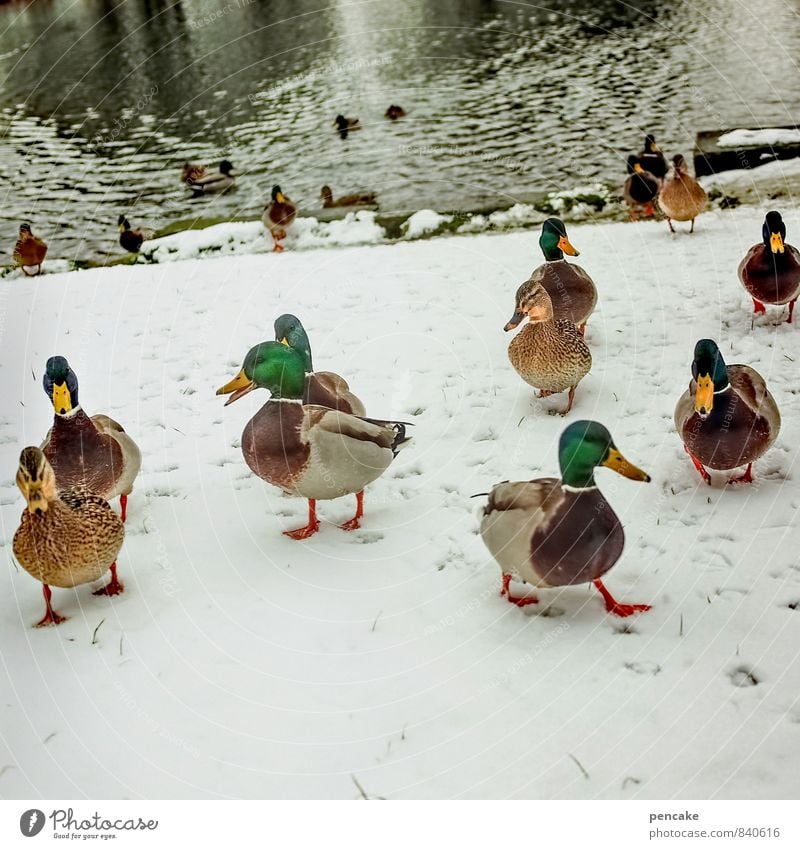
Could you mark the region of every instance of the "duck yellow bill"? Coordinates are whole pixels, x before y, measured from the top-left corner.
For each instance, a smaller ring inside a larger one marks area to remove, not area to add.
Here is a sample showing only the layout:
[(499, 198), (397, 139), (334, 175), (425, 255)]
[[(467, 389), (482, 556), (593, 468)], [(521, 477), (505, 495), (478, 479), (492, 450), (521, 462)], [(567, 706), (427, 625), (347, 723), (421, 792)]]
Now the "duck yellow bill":
[(570, 242), (566, 236), (561, 236), (558, 243), (558, 246), (560, 250), (570, 256), (578, 256), (579, 252)]
[(782, 237), (780, 233), (771, 233), (770, 240), (770, 244), (771, 250), (773, 254), (780, 253), (784, 253), (784, 245)]
[(695, 398), (695, 411), (699, 414), (701, 418), (706, 418), (713, 408), (714, 396), (714, 386), (713, 381), (710, 375), (702, 375), (697, 377), (697, 388)]
[(226, 401), (225, 406), (227, 406), (250, 392), (256, 388), (256, 384), (246, 376), (243, 370), (240, 370), (238, 374), (230, 381), (216, 390), (216, 395), (226, 395), (231, 394), (231, 397)]
[(277, 202), (281, 203), (281, 204), (285, 202), (286, 199), (282, 192), (277, 192), (276, 197)]
[(285, 346), (290, 347), (289, 343), (286, 337), (282, 337), (284, 338), (280, 339), (280, 344), (284, 345)]
[(52, 400), (55, 411), (60, 414), (70, 412), (72, 408), (71, 396), (68, 388), (66, 382), (61, 384), (53, 384)]
[(649, 482), (651, 479), (649, 475), (625, 459), (617, 449), (611, 448), (607, 457), (602, 465), (631, 480)]

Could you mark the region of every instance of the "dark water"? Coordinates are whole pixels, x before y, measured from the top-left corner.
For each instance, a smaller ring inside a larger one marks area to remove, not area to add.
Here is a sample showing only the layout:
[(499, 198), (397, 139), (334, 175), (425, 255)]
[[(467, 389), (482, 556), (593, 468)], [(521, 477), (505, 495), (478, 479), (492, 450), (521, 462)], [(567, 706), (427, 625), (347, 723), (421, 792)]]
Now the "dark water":
[[(639, 147), (645, 129), (654, 131), (665, 149), (689, 151), (697, 129), (795, 122), (800, 116), (795, 58), (800, 52), (799, 4), (790, 0), (707, 0), (703, 2), (580, 0), (529, 3), (482, 0), (191, 0), (43, 0), (0, 5), (0, 175), (2, 179), (0, 241), (9, 252), (20, 220), (29, 220), (51, 241), (51, 256), (82, 258), (115, 249), (117, 214), (127, 212), (136, 224), (157, 228), (187, 216), (256, 216), (275, 181), (305, 208), (315, 207), (321, 184), (330, 183), (336, 194), (367, 189), (378, 191), (382, 211), (431, 207), (442, 209), (500, 206), (543, 190), (567, 189), (589, 182), (621, 179), (627, 150)], [(213, 161), (224, 157), (247, 173), (234, 193), (217, 199), (188, 200), (178, 182), (183, 160)], [(336, 113), (359, 116), (365, 128), (342, 141), (331, 126)], [(382, 116), (393, 101), (405, 107), (409, 116), (393, 125)]]

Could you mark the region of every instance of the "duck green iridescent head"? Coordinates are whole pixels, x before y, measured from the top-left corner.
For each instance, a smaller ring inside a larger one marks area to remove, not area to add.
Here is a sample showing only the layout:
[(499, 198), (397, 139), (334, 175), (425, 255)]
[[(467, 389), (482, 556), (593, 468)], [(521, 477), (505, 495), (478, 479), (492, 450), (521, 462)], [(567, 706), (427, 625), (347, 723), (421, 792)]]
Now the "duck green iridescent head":
[(780, 213), (776, 211), (770, 211), (766, 216), (762, 229), (762, 236), (764, 244), (769, 248), (773, 254), (783, 254), (785, 250), (784, 243), (786, 232), (785, 224)]
[(275, 340), (290, 347), (303, 357), (306, 372), (313, 372), (312, 359), (309, 340), (305, 330), (299, 318), (291, 314), (284, 314), (274, 321)]
[(551, 217), (543, 222), (539, 243), (544, 256), (547, 261), (554, 261), (563, 259), (564, 252), (570, 256), (578, 256), (579, 252), (573, 247), (568, 238), (565, 225), (559, 218)]
[(569, 425), (562, 433), (559, 444), (559, 460), (563, 485), (578, 489), (595, 487), (594, 469), (599, 466), (604, 466), (627, 478), (638, 481), (650, 481), (650, 476), (626, 460), (616, 447), (609, 431), (601, 424), (595, 421), (583, 420)]
[(257, 388), (268, 389), (274, 399), (302, 399), (305, 383), (305, 368), (301, 355), (289, 347), (278, 342), (268, 341), (259, 344), (250, 349), (238, 374), (230, 381), (215, 391), (217, 395), (231, 395), (225, 406), (237, 400)]
[(696, 343), (692, 368), (692, 375), (697, 384), (697, 388), (695, 396), (695, 410), (701, 419), (705, 420), (713, 409), (715, 395), (727, 390), (730, 385), (726, 364), (716, 343), (709, 339), (701, 339)]
[(53, 356), (47, 360), (43, 380), (43, 388), (53, 404), (54, 409), (57, 415), (64, 415), (69, 413), (79, 405), (78, 394), (78, 380), (64, 356)]

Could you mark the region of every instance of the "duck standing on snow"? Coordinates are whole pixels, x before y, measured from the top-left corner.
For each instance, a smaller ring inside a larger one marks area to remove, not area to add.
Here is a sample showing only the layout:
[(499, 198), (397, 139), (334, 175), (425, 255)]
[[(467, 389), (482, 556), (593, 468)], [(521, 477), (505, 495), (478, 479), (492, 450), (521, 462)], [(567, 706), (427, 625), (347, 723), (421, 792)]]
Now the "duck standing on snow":
[(530, 279), (519, 288), (516, 294), (516, 312), (508, 324), (517, 325), (525, 318), (519, 304), (526, 300), (528, 292), (532, 285), (541, 284), (551, 298), (555, 320), (566, 319), (575, 324), (583, 336), (587, 320), (597, 304), (597, 291), (593, 280), (581, 266), (569, 263), (564, 258), (564, 252), (570, 256), (579, 256), (578, 252), (569, 241), (564, 223), (556, 218), (548, 218), (543, 224), (539, 242), (546, 262), (532, 271)]
[(766, 216), (762, 229), (762, 243), (752, 246), (738, 267), (738, 275), (744, 287), (753, 299), (754, 313), (766, 313), (765, 304), (780, 305), (789, 304), (788, 324), (792, 322), (794, 306), (800, 292), (800, 254), (794, 246), (785, 243), (786, 227), (779, 212), (771, 211)]
[(628, 176), (623, 187), (623, 196), (629, 208), (629, 214), (632, 221), (638, 220), (639, 212), (642, 211), (646, 217), (653, 217), (655, 213), (654, 202), (658, 195), (661, 183), (659, 179), (650, 172), (645, 170), (635, 155), (629, 155), (627, 162)]
[(716, 343), (709, 339), (701, 339), (695, 347), (691, 381), (688, 389), (677, 402), (674, 415), (675, 426), (693, 463), (705, 481), (711, 485), (711, 476), (705, 467), (716, 470), (730, 470), (747, 465), (744, 475), (727, 481), (731, 483), (752, 482), (752, 464), (770, 448), (780, 432), (781, 418), (778, 408), (761, 375), (747, 365), (726, 365)]
[(608, 430), (596, 421), (577, 421), (565, 429), (559, 441), (560, 478), (546, 478), (498, 484), (491, 490), (479, 529), (484, 542), (502, 570), (503, 580), (501, 595), (520, 607), (539, 602), (535, 596), (513, 597), (508, 587), (513, 576), (540, 588), (593, 583), (603, 596), (607, 611), (622, 618), (651, 609), (649, 605), (619, 603), (606, 589), (600, 578), (617, 563), (624, 547), (624, 532), (619, 519), (597, 487), (593, 473), (597, 467), (606, 467), (629, 479), (647, 482), (651, 477), (625, 459), (617, 449)]
[(126, 519), (127, 500), (141, 465), (141, 455), (137, 445), (118, 423), (106, 415), (87, 416), (79, 402), (77, 377), (63, 356), (54, 356), (47, 360), (43, 383), (44, 389), (54, 407), (54, 422), (41, 447), (54, 472), (59, 490), (74, 487), (82, 487), (108, 501), (119, 494), (122, 522)]
[(670, 231), (675, 232), (671, 220), (682, 221), (691, 221), (690, 234), (694, 229), (695, 218), (706, 208), (708, 200), (706, 192), (696, 179), (689, 175), (684, 157), (678, 154), (673, 157), (673, 172), (661, 185), (658, 197), (659, 206), (666, 216)]
[(324, 208), (344, 207), (364, 205), (374, 205), (376, 202), (376, 196), (374, 192), (370, 192), (362, 194), (354, 194), (342, 196), (335, 200), (330, 186), (326, 185), (321, 188), (320, 196)]
[(360, 399), (350, 391), (347, 381), (338, 374), (330, 372), (314, 372), (309, 340), (304, 327), (296, 315), (284, 314), (274, 321), (275, 341), (292, 348), (302, 357), (306, 376), (303, 403), (323, 406), (358, 416), (364, 416), (366, 411)]
[(231, 162), (227, 160), (222, 160), (217, 171), (209, 173), (204, 167), (202, 174), (193, 175), (191, 180), (184, 180), (195, 196), (220, 193), (224, 192), (232, 188), (235, 184), (236, 173)]
[(665, 177), (668, 169), (668, 165), (663, 153), (657, 145), (653, 134), (647, 134), (645, 138), (644, 149), (638, 154), (638, 160), (642, 168), (660, 180)]
[(13, 553), (25, 570), (42, 584), (46, 607), (45, 616), (37, 623), (37, 627), (60, 624), (65, 619), (52, 608), (50, 586), (69, 588), (97, 580), (110, 568), (112, 581), (94, 595), (117, 595), (124, 589), (117, 578), (116, 561), (124, 539), (123, 523), (104, 499), (81, 488), (57, 488), (54, 472), (41, 450), (35, 447), (27, 447), (21, 453), (16, 481), (27, 503), (13, 541)]
[(591, 354), (582, 335), (573, 322), (566, 319), (554, 319), (553, 302), (540, 281), (531, 280), (518, 289), (515, 313), (505, 327), (506, 332), (513, 329), (527, 317), (529, 324), (511, 340), (508, 350), (508, 356), (514, 368), (524, 381), (540, 390), (539, 398), (569, 390), (568, 405), (561, 415), (565, 415), (571, 410), (577, 385), (590, 370), (592, 362)]
[[(41, 273), (43, 262), (47, 253), (48, 246), (44, 241), (33, 234), (29, 224), (24, 223), (19, 226), (19, 235), (13, 251), (13, 258), (18, 267), (20, 267), (26, 276), (36, 276)], [(36, 268), (35, 272), (29, 272), (28, 268)]]
[(257, 388), (269, 389), (272, 397), (245, 426), (241, 441), (242, 452), (249, 467), (257, 476), (290, 495), (308, 498), (309, 516), (307, 526), (283, 533), (296, 540), (306, 539), (320, 529), (316, 514), (316, 502), (357, 494), (357, 509), (353, 518), (340, 527), (347, 531), (359, 528), (363, 512), (363, 491), (366, 485), (381, 476), (406, 441), (406, 423), (363, 418), (321, 406), (302, 403), (306, 382), (304, 359), (295, 350), (277, 342), (263, 342), (249, 351), (237, 376), (216, 391), (218, 395), (231, 395), (225, 406)]
[(295, 221), (296, 213), (296, 207), (291, 200), (282, 193), (280, 186), (274, 185), (271, 194), (271, 203), (265, 206), (262, 221), (265, 227), (270, 233), (273, 239), (274, 246), (273, 251), (278, 252), (285, 250), (280, 241), (286, 238), (288, 230)]
[(118, 219), (119, 237), (119, 243), (123, 249), (131, 253), (138, 253), (144, 240), (149, 237), (149, 233), (147, 236), (139, 229), (133, 230), (128, 220), (124, 215), (120, 215)]

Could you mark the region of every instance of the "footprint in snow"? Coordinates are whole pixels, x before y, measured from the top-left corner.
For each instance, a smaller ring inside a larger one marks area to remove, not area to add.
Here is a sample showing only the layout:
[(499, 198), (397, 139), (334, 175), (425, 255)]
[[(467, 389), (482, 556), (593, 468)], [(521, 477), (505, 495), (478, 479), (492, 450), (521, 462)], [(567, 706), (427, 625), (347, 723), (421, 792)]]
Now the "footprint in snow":
[(738, 666), (729, 673), (729, 677), (733, 685), (740, 688), (756, 686), (761, 682), (752, 669), (746, 666)]

